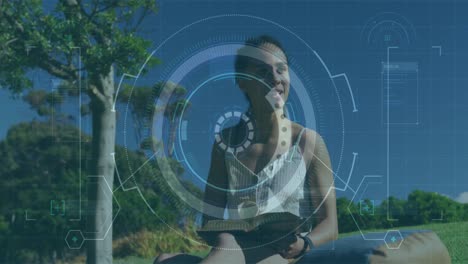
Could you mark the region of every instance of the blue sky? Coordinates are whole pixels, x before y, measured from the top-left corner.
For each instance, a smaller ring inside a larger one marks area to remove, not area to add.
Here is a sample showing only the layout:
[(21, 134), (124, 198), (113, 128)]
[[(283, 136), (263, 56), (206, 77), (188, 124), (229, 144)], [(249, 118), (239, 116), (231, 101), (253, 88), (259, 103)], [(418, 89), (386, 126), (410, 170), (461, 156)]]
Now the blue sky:
[[(356, 191), (365, 175), (381, 175), (382, 183), (361, 184), (362, 195), (377, 200), (386, 198), (388, 189), (390, 195), (404, 197), (414, 189), (438, 192), (455, 198), (468, 190), (468, 155), (464, 149), (468, 144), (468, 103), (468, 74), (468, 3), (457, 1), (322, 1), (193, 1), (160, 1), (160, 13), (145, 23), (143, 35), (153, 41), (155, 47), (167, 41), (157, 53), (164, 63), (137, 83), (146, 84), (161, 80), (191, 55), (211, 45), (218, 44), (223, 37), (231, 39), (267, 33), (277, 36), (294, 59), (297, 69), (301, 68), (305, 72), (300, 77), (311, 78), (311, 100), (315, 103), (314, 110), (320, 122), (317, 128), (328, 145), (336, 173), (346, 181), (353, 163), (353, 153), (358, 153), (349, 186)], [(350, 94), (344, 80), (336, 80), (342, 108), (329, 81), (324, 79), (323, 70), (318, 70), (316, 57), (299, 41), (277, 26), (253, 19), (231, 18), (209, 20), (194, 26), (169, 39), (178, 30), (198, 20), (224, 14), (244, 14), (273, 21), (300, 37), (318, 53), (333, 74), (345, 73), (350, 83), (358, 112), (354, 112)], [(385, 94), (385, 75), (381, 64), (387, 60), (388, 46), (399, 46), (391, 51), (391, 63), (410, 62), (418, 66), (401, 75), (398, 71), (390, 89), (392, 121), (412, 124), (392, 124), (389, 129), (390, 155), (387, 163), (387, 127), (385, 123), (385, 107), (389, 101)], [(23, 120), (31, 120), (34, 114), (26, 104), (10, 99), (8, 93), (1, 91), (0, 103), (4, 113), (0, 127), (0, 136), (4, 137), (9, 126)], [(214, 135), (207, 132), (184, 150), (196, 157), (197, 171), (203, 178), (208, 168), (210, 145)], [(210, 117), (187, 121), (208, 126), (223, 112), (220, 96), (227, 94), (223, 91), (210, 92), (201, 90), (197, 105), (215, 107)], [(202, 80), (222, 71), (229, 71), (229, 65), (221, 69), (209, 65), (184, 80), (184, 84), (191, 92)], [(242, 109), (245, 105), (240, 95), (232, 90), (231, 107)], [(352, 197), (354, 193), (349, 189), (337, 192), (339, 196)], [(187, 172), (186, 177), (202, 187), (203, 182)], [(291, 104), (300, 109), (299, 97), (291, 97)], [(298, 113), (297, 121), (304, 122), (308, 113)], [(341, 121), (344, 121), (344, 145), (342, 140)], [(343, 183), (338, 181), (336, 187), (343, 188)], [(387, 164), (391, 173), (387, 179)], [(45, 76), (40, 82), (49, 82)], [(118, 134), (123, 129), (120, 123)]]
[[(325, 127), (320, 131), (327, 141), (335, 168), (340, 164), (338, 175), (346, 180), (352, 164), (353, 152), (359, 153), (349, 185), (356, 189), (365, 175), (382, 175), (383, 184), (371, 184), (365, 192), (365, 196), (381, 199), (387, 196), (386, 127), (382, 118), (382, 109), (386, 104), (382, 84), (382, 64), (387, 58), (387, 46), (399, 46), (400, 48), (392, 51), (393, 62), (414, 62), (417, 66), (417, 87), (414, 80), (415, 72), (409, 73), (407, 82), (401, 86), (394, 96), (400, 96), (401, 105), (392, 106), (392, 121), (410, 122), (417, 117), (418, 124), (390, 125), (390, 161), (389, 194), (403, 198), (415, 188), (442, 193), (455, 198), (461, 193), (468, 191), (467, 160), (464, 150), (468, 128), (464, 115), (467, 111), (467, 80), (466, 75), (468, 52), (468, 18), (464, 15), (468, 9), (468, 4), (460, 2), (441, 2), (377, 1), (316, 2), (308, 1), (208, 1), (198, 2), (178, 1), (162, 1), (160, 14), (153, 24), (158, 36), (154, 38), (157, 43), (173, 32), (197, 20), (221, 14), (246, 14), (271, 20), (289, 29), (307, 42), (322, 58), (334, 74), (345, 73), (350, 81), (358, 109), (357, 114), (351, 111), (350, 96), (342, 82), (338, 84), (343, 102), (345, 129), (345, 142), (341, 163), (340, 154), (342, 146), (340, 128), (334, 120), (339, 117), (335, 99), (325, 87), (315, 86), (320, 98), (316, 99), (324, 106), (320, 112)], [(276, 28), (265, 23), (242, 25), (242, 18), (237, 25), (231, 20), (219, 20), (204, 23), (205, 32), (195, 26), (193, 31), (182, 34), (187, 43), (176, 43), (168, 50), (181, 53), (207, 38), (223, 35), (222, 29), (230, 30), (233, 34), (254, 35), (265, 32), (278, 36), (289, 51), (310, 76), (314, 77), (310, 52)], [(194, 149), (206, 149), (204, 157), (209, 154), (207, 139), (204, 145), (193, 144)], [(198, 167), (207, 169), (206, 159), (198, 158), (202, 164)], [(348, 190), (337, 194), (350, 197), (354, 194)], [(207, 104), (217, 100), (206, 95), (205, 99)], [(171, 62), (176, 60), (163, 57), (163, 61)], [(337, 182), (337, 187), (345, 187), (341, 182)]]

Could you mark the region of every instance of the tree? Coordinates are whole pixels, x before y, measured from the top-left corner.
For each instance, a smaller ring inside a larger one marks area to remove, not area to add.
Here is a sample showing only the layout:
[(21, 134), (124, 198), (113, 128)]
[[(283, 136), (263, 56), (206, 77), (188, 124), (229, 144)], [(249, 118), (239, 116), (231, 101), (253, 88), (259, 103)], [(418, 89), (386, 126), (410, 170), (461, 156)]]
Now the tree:
[[(376, 213), (378, 216), (378, 221), (381, 225), (381, 227), (390, 228), (401, 226), (410, 225), (408, 218), (409, 217), (405, 211), (407, 201), (391, 196), (387, 199), (383, 200), (381, 204), (376, 209)], [(397, 219), (397, 221), (388, 221), (387, 218), (388, 214), (393, 219)], [(389, 211), (387, 214), (387, 209)]]
[(468, 221), (468, 204), (462, 204), (464, 205), (460, 205), (460, 210), (462, 210), (462, 221)]
[(356, 205), (346, 198), (345, 197), (341, 197), (337, 199), (337, 216), (338, 220), (339, 230), (340, 233), (344, 233), (354, 231), (358, 229), (358, 228), (352, 217), (352, 213), (356, 215), (356, 211), (358, 214), (359, 212), (357, 208)]
[[(106, 181), (112, 187), (115, 168), (111, 154), (115, 151), (115, 130), (116, 118), (114, 109), (115, 95), (114, 76), (127, 72), (137, 72), (140, 65), (149, 56), (147, 49), (151, 43), (136, 35), (143, 19), (158, 10), (154, 0), (108, 0), (104, 1), (94, 0), (58, 0), (54, 9), (45, 11), (41, 0), (18, 0), (14, 1), (0, 1), (0, 43), (2, 43), (0, 71), (0, 86), (18, 94), (34, 85), (27, 73), (33, 69), (41, 69), (51, 75), (79, 86), (85, 77), (88, 85), (81, 90), (90, 98), (90, 111), (92, 115), (92, 158), (91, 175), (101, 176), (90, 178), (88, 189), (88, 202), (91, 206), (87, 218), (88, 225), (87, 263), (112, 263), (112, 231), (105, 236), (99, 229), (112, 214), (112, 195), (106, 194), (109, 188), (105, 188)], [(148, 65), (154, 65), (158, 60), (152, 59)], [(78, 55), (81, 59), (80, 63), (75, 62)]]
[[(76, 149), (76, 138), (81, 135), (85, 141), (90, 137), (82, 133), (75, 127), (69, 124), (33, 121), (29, 123), (21, 123), (10, 128), (5, 139), (0, 142), (0, 177), (4, 183), (0, 185), (0, 199), (9, 203), (0, 203), (0, 263), (18, 263), (33, 262), (32, 257), (43, 263), (53, 263), (55, 259), (65, 260), (64, 256), (80, 253), (67, 251), (63, 236), (71, 229), (83, 229), (86, 224), (66, 219), (76, 218), (79, 186), (79, 168), (80, 156)], [(140, 191), (157, 215), (165, 219), (165, 224), (157, 220), (140, 197), (140, 192), (125, 192), (120, 189), (114, 193), (121, 209), (114, 226), (114, 237), (122, 237), (145, 229), (153, 231), (161, 229), (166, 223), (175, 227), (186, 206), (170, 189), (163, 177), (163, 173), (155, 163), (150, 163), (139, 171), (137, 175)], [(141, 152), (128, 150), (117, 145), (115, 150), (120, 173), (130, 174), (129, 166), (121, 165), (129, 163), (133, 166), (138, 166), (147, 160)], [(51, 200), (58, 201), (64, 200), (67, 210), (57, 211), (52, 215)], [(91, 149), (88, 143), (83, 149), (81, 155), (85, 157), (90, 155)], [(25, 220), (25, 211), (27, 211), (32, 221)], [(29, 254), (29, 259), (19, 256), (25, 252)], [(187, 188), (197, 188), (186, 181)], [(172, 160), (167, 160), (175, 166), (181, 166)], [(88, 173), (88, 167), (84, 166), (82, 173)]]
[(409, 216), (410, 220), (410, 224), (427, 224), (435, 220), (442, 222), (448, 222), (461, 221), (463, 218), (461, 210), (462, 208), (457, 202), (445, 196), (432, 192), (427, 192), (416, 190), (408, 195), (408, 200), (406, 208), (406, 212)]
[[(18, 253), (29, 251), (32, 256), (37, 256), (39, 263), (54, 263), (55, 258), (61, 258), (66, 247), (63, 234), (72, 229), (80, 229), (86, 225), (79, 222), (67, 221), (67, 217), (74, 218), (64, 206), (62, 211), (49, 212), (49, 206), (55, 201), (64, 200), (70, 209), (71, 201), (77, 200), (79, 187), (79, 156), (74, 143), (67, 144), (63, 142), (75, 142), (79, 134), (77, 129), (71, 126), (57, 125), (53, 130), (51, 122), (32, 122), (19, 124), (10, 128), (4, 141), (0, 142), (0, 163), (3, 165), (0, 170), (0, 176), (5, 184), (0, 185), (0, 200), (9, 202), (0, 204), (0, 218), (9, 219), (8, 236), (8, 244), (1, 246), (0, 262), (13, 263), (32, 262), (19, 258)], [(25, 211), (30, 215), (26, 218), (35, 219), (30, 221), (26, 220)], [(89, 153), (89, 149), (85, 149), (83, 153)]]
[[(175, 137), (176, 122), (172, 121), (181, 114), (181, 110), (190, 106), (190, 103), (184, 97), (186, 90), (185, 88), (172, 82), (159, 82), (152, 86), (147, 86), (135, 87), (128, 85), (124, 85), (119, 94), (118, 98), (119, 102), (127, 105), (130, 110), (134, 124), (136, 141), (139, 145), (141, 149), (149, 149), (157, 144), (161, 147), (160, 142), (155, 142), (155, 139), (151, 137), (147, 137), (144, 132), (151, 126), (152, 119), (154, 115), (164, 111), (163, 116), (167, 119), (170, 126), (170, 137), (169, 142), (173, 142)], [(156, 98), (159, 98), (167, 102), (163, 109), (155, 109), (154, 103)], [(172, 154), (172, 145), (169, 149), (171, 156)]]

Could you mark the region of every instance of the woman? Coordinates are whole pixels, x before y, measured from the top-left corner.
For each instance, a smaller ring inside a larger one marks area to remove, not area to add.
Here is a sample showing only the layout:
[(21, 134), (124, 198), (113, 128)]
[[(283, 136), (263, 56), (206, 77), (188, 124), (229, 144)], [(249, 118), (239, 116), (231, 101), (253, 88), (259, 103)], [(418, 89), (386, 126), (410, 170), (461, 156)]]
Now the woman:
[[(228, 233), (219, 234), (209, 255), (203, 259), (181, 254), (163, 254), (156, 259), (155, 263), (227, 263), (287, 263), (289, 259), (298, 258), (315, 247), (337, 238), (338, 233), (335, 195), (330, 161), (327, 149), (321, 137), (314, 131), (303, 127), (287, 118), (283, 109), (290, 90), (290, 81), (287, 55), (279, 42), (272, 37), (263, 35), (246, 41), (245, 46), (238, 51), (235, 67), (238, 74), (237, 83), (250, 103), (250, 108), (247, 114), (254, 125), (254, 134), (251, 144), (241, 151), (231, 148), (224, 149), (215, 144), (212, 150), (211, 165), (205, 191), (204, 202), (213, 206), (210, 211), (205, 211), (204, 221), (215, 218), (223, 219), (225, 208), (229, 209), (231, 218), (247, 218), (251, 212), (255, 215), (270, 212), (286, 211), (302, 217), (314, 218), (315, 225), (310, 232), (293, 237), (275, 245), (260, 245), (259, 242), (246, 240)], [(228, 138), (231, 145), (239, 141), (245, 128), (240, 124), (222, 131), (223, 138)], [(250, 204), (246, 210), (242, 210), (245, 204)], [(248, 191), (231, 191), (243, 189)]]

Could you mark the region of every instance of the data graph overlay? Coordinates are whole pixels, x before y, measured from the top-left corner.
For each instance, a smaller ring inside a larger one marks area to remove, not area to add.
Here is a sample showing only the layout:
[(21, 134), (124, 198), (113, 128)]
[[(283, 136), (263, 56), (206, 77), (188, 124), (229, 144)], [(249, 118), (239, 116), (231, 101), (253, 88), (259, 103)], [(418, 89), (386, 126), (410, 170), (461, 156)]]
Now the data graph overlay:
[(418, 62), (410, 61), (393, 62), (382, 62), (382, 116), (389, 112), (388, 120), (382, 121), (386, 125), (402, 125), (419, 124), (419, 81)]

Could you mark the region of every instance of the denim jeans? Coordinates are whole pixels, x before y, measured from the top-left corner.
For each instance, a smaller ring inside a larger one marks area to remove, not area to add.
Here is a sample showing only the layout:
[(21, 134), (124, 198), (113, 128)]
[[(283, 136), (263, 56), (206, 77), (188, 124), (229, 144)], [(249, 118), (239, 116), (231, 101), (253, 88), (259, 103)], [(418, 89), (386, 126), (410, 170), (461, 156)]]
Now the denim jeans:
[(401, 263), (422, 264), (441, 264), (450, 263), (450, 258), (447, 250), (436, 234), (430, 231), (422, 230), (413, 230), (409, 231), (394, 231), (373, 233), (365, 234), (365, 238), (360, 234), (330, 242), (313, 249), (296, 262), (296, 264), (397, 264)]
[[(306, 254), (301, 258), (294, 262), (296, 264), (450, 264), (450, 257), (446, 248), (435, 233), (425, 230), (412, 230), (410, 231), (397, 231), (366, 233), (364, 237), (361, 234), (339, 239), (320, 246), (313, 249)], [(195, 263), (199, 263), (203, 258), (183, 254), (162, 262), (164, 264), (173, 264), (180, 263), (184, 264)]]

